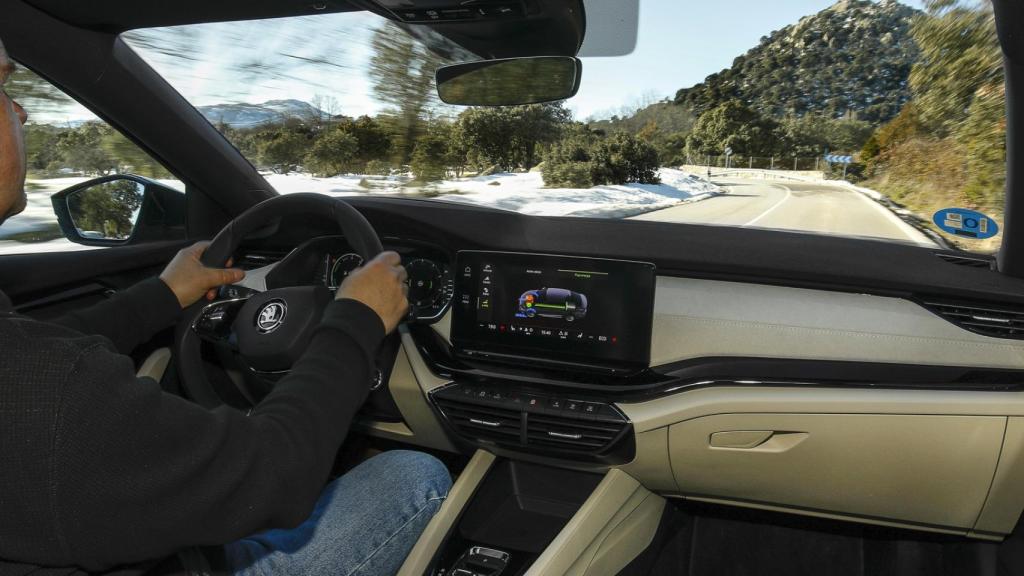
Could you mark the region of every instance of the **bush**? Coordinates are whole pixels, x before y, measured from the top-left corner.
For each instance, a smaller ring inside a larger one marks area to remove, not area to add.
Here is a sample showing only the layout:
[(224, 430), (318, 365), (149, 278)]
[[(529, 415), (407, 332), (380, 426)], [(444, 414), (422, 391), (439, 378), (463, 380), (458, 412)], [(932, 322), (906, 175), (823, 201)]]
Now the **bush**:
[(657, 173), (660, 166), (657, 149), (646, 142), (626, 133), (616, 133), (609, 137), (601, 137), (589, 131), (572, 135), (552, 146), (545, 158), (542, 170), (545, 185), (551, 187), (587, 188), (595, 185), (637, 183), (660, 183)]
[(449, 141), (440, 134), (430, 134), (419, 139), (416, 144), (411, 159), (411, 167), (417, 181), (425, 182), (443, 180), (447, 173), (447, 164), (449, 149)]
[(310, 149), (305, 158), (305, 164), (312, 172), (318, 176), (328, 177), (340, 174), (349, 166), (354, 159), (358, 150), (358, 139), (345, 130), (336, 128), (329, 131), (318, 138)]
[(370, 175), (385, 176), (389, 175), (391, 171), (391, 164), (384, 160), (370, 160), (366, 165), (365, 169), (366, 173)]

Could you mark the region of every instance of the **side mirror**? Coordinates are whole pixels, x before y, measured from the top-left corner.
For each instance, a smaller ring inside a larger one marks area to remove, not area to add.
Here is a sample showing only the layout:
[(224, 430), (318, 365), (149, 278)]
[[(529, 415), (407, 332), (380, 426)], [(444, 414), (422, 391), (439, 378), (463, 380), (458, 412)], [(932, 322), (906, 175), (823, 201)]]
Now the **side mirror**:
[(114, 175), (85, 182), (50, 196), (63, 235), (70, 241), (88, 246), (114, 246), (136, 244), (148, 241), (185, 239), (185, 196), (180, 192), (143, 177), (132, 175)]
[(575, 57), (547, 56), (477, 61), (446, 66), (437, 70), (435, 78), (440, 99), (447, 104), (474, 106), (505, 106), (541, 103), (567, 99), (573, 96), (578, 92), (582, 76), (582, 62)]

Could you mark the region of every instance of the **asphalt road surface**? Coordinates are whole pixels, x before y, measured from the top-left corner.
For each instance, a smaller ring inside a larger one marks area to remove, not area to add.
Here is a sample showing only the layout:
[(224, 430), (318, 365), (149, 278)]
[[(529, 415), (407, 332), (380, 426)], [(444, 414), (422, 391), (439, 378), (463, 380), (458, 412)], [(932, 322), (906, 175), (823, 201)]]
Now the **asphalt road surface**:
[(640, 215), (633, 218), (641, 220), (764, 228), (812, 232), (835, 235), (879, 238), (935, 247), (935, 243), (883, 206), (857, 191), (825, 183), (809, 183), (786, 181), (765, 181), (749, 179), (714, 180), (728, 193), (701, 201), (677, 206)]

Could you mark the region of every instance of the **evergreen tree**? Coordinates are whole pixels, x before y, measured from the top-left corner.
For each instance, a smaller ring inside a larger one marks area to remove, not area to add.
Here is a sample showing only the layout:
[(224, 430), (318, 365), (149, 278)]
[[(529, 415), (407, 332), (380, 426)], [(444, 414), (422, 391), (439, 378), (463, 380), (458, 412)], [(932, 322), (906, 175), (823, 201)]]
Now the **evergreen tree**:
[(441, 59), (395, 24), (387, 22), (374, 31), (371, 42), (373, 53), (370, 64), (370, 76), (374, 93), (378, 99), (392, 107), (394, 116), (395, 148), (400, 164), (408, 163), (417, 139), (423, 130), (425, 122), (431, 109), (438, 104), (434, 79), (435, 70), (443, 63)]

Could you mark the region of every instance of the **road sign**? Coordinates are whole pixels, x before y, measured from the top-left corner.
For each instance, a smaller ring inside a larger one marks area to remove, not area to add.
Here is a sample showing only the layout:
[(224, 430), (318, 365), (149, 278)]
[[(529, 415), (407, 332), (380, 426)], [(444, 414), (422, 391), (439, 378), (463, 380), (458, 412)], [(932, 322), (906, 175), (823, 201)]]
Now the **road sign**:
[(825, 155), (825, 160), (830, 163), (849, 164), (853, 163), (853, 156)]
[(725, 155), (727, 156), (731, 156), (733, 153), (733, 149), (730, 147), (726, 147), (724, 151)]

